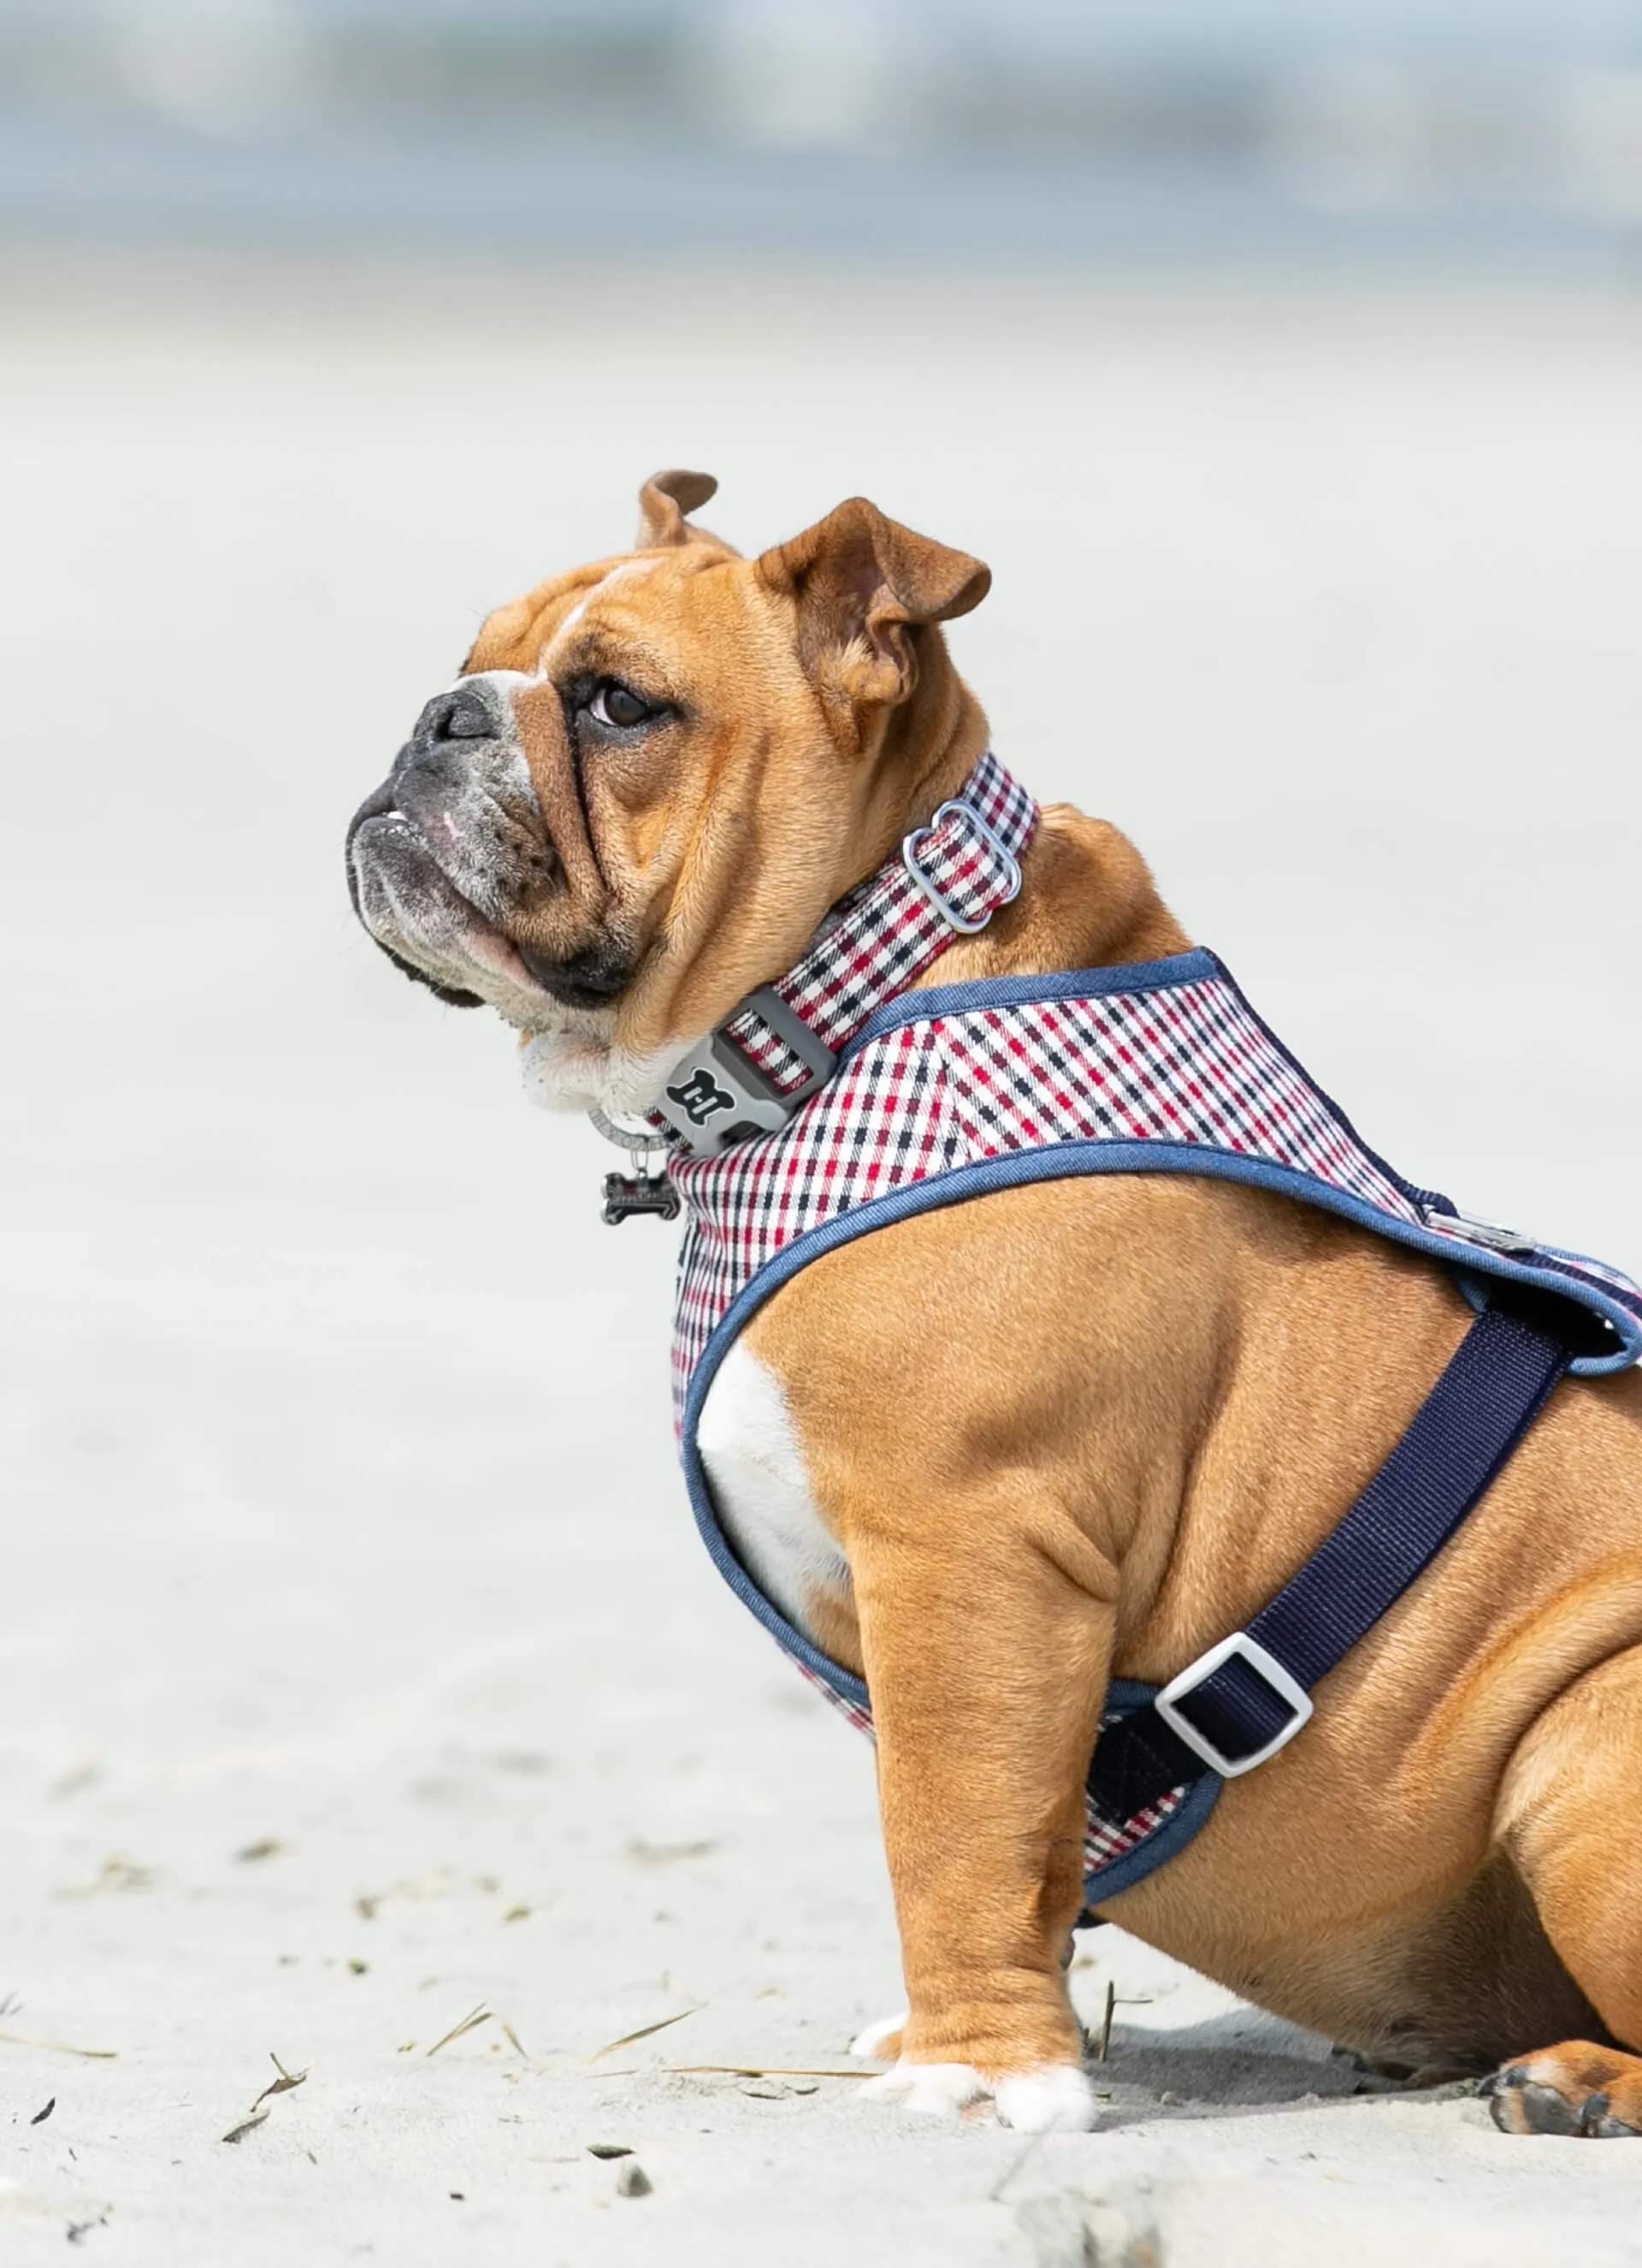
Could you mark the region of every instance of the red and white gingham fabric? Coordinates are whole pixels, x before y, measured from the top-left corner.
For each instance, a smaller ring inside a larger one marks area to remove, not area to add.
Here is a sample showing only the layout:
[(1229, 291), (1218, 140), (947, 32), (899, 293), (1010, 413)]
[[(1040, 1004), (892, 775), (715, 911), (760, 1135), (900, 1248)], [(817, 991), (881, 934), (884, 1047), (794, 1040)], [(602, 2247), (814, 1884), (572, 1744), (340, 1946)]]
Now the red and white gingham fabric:
[[(1083, 1865), (1086, 1893), (1095, 1885), (1102, 1874), (1145, 1844), (1173, 1819), (1189, 1793), (1188, 1787), (1181, 1785), (1122, 1822), (1111, 1820), (1097, 1808), (1086, 1791), (1084, 1854)], [(1102, 1718), (1102, 1730), (1115, 1719), (1118, 1712)]]
[(793, 1239), (909, 1182), (1011, 1153), (1083, 1140), (1149, 1141), (1196, 1145), (1289, 1167), (1338, 1189), (1382, 1213), (1423, 1226), (1419, 1206), (1382, 1168), (1261, 1024), (1226, 974), (1219, 970), (1192, 983), (941, 1014), (899, 1025), (866, 1042), (778, 1132), (737, 1146), (713, 1159), (675, 1158), (669, 1168), (688, 1218), (675, 1315), (674, 1386), (681, 1418), (691, 1374), (715, 1324), (741, 1289)]
[[(896, 855), (844, 896), (831, 911), (803, 958), (771, 987), (826, 1046), (836, 1050), (850, 1038), (877, 1005), (907, 988), (954, 941), (954, 930)], [(922, 832), (915, 845), (916, 861), (936, 891), (966, 921), (980, 924), (1012, 895), (1020, 880), (1015, 865), (1032, 835), (1037, 817), (1036, 801), (990, 751), (985, 753), (966, 781), (957, 801), (976, 814), (1002, 849), (1002, 858), (981, 833), (948, 806), (939, 823)], [(783, 1093), (802, 1086), (807, 1073), (790, 1048), (754, 1009), (733, 1017), (722, 1028)], [(666, 1135), (665, 1120), (652, 1121)]]

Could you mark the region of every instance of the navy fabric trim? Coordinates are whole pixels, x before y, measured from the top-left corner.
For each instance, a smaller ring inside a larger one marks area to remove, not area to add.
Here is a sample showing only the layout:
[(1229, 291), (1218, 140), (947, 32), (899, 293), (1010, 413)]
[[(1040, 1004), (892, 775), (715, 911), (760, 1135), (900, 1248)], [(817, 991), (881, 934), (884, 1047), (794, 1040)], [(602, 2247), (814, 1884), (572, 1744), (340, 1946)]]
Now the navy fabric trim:
[[(718, 1321), (695, 1369), (681, 1428), (681, 1454), (694, 1516), (709, 1553), (733, 1591), (783, 1646), (843, 1697), (861, 1706), (868, 1698), (864, 1683), (820, 1653), (751, 1583), (719, 1527), (696, 1440), (700, 1414), (717, 1368), (750, 1315), (802, 1266), (875, 1227), (994, 1189), (1098, 1173), (1183, 1173), (1245, 1182), (1337, 1213), (1469, 1276), (1487, 1276), (1546, 1289), (1547, 1272), (1476, 1247), (1457, 1252), (1452, 1241), (1380, 1212), (1362, 1201), (1291, 1169), (1238, 1153), (1194, 1145), (1149, 1141), (1071, 1143), (986, 1160), (910, 1183), (837, 1217), (787, 1244), (746, 1285)], [(1575, 1374), (1597, 1375), (1625, 1368), (1642, 1350), (1642, 1325), (1628, 1309), (1591, 1287), (1557, 1278), (1553, 1286), (1614, 1326), (1618, 1344), (1616, 1353), (1579, 1357), (1570, 1366)]]
[(1159, 961), (1000, 979), (980, 980), (904, 991), (875, 1010), (840, 1051), (839, 1062), (848, 1060), (868, 1042), (908, 1023), (954, 1014), (1028, 1005), (1042, 1001), (1152, 992), (1227, 975), (1213, 953), (1198, 948)]
[[(1457, 1253), (1453, 1241), (1395, 1219), (1301, 1173), (1241, 1153), (1151, 1139), (1071, 1143), (985, 1160), (908, 1184), (809, 1230), (783, 1248), (746, 1285), (716, 1324), (692, 1377), (681, 1430), (681, 1454), (693, 1513), (706, 1548), (733, 1592), (782, 1646), (841, 1695), (860, 1705), (867, 1699), (864, 1683), (815, 1649), (749, 1581), (718, 1526), (696, 1443), (698, 1419), (717, 1367), (751, 1314), (801, 1267), (855, 1238), (902, 1219), (995, 1189), (1100, 1173), (1183, 1173), (1245, 1182), (1336, 1213), (1462, 1271), (1548, 1289), (1548, 1275), (1505, 1255), (1468, 1246)], [(1550, 1285), (1613, 1326), (1618, 1344), (1614, 1354), (1580, 1356), (1569, 1366), (1574, 1374), (1598, 1375), (1626, 1368), (1642, 1351), (1642, 1322), (1592, 1286), (1556, 1278)]]
[(806, 1636), (783, 1617), (771, 1602), (757, 1588), (734, 1554), (720, 1526), (696, 1442), (696, 1425), (705, 1388), (735, 1333), (718, 1343), (733, 1308), (725, 1314), (697, 1366), (681, 1431), (681, 1449), (688, 1493), (700, 1535), (716, 1567), (735, 1595), (784, 1650), (839, 1696), (859, 1708), (870, 1705), (865, 1683), (814, 1647)]
[(1185, 1847), (1206, 1824), (1225, 1784), (1219, 1775), (1204, 1770), (1189, 1787), (1177, 1809), (1150, 1837), (1104, 1867), (1085, 1876), (1084, 1889), (1086, 1906), (1092, 1911), (1138, 1883)]
[(800, 1267), (873, 1228), (993, 1189), (1101, 1173), (1170, 1173), (1240, 1181), (1337, 1214), (1438, 1261), (1452, 1271), (1469, 1271), (1550, 1290), (1583, 1306), (1614, 1328), (1618, 1343), (1615, 1353), (1580, 1356), (1570, 1366), (1576, 1375), (1599, 1375), (1624, 1369), (1642, 1355), (1642, 1318), (1596, 1285), (1526, 1265), (1511, 1256), (1464, 1243), (1397, 1219), (1305, 1174), (1249, 1155), (1203, 1145), (1150, 1139), (1066, 1142), (985, 1159), (910, 1182), (837, 1216), (796, 1238), (764, 1264), (725, 1310), (699, 1359), (687, 1402), (683, 1435), (691, 1443), (704, 1391), (725, 1348), (752, 1313)]
[[(1194, 1778), (1178, 1808), (1165, 1823), (1136, 1847), (1083, 1877), (1087, 1911), (1091, 1911), (1142, 1880), (1187, 1845), (1207, 1822), (1225, 1783), (1218, 1774), (1204, 1771), (1194, 1757)], [(1150, 1705), (1160, 1687), (1143, 1682), (1113, 1677), (1108, 1685), (1102, 1715), (1125, 1717)], [(1104, 1724), (1100, 1738), (1116, 1729), (1116, 1724)], [(1093, 1763), (1092, 1759), (1088, 1778), (1093, 1780)]]

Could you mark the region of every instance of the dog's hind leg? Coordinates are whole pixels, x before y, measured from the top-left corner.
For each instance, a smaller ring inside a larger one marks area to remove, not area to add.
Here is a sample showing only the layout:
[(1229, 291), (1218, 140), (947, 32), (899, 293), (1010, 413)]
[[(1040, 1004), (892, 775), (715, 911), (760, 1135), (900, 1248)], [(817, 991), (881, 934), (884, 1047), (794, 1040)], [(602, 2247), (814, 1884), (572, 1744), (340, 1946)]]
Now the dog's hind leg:
[(1642, 2137), (1642, 1648), (1632, 1648), (1583, 1676), (1541, 1717), (1517, 1752), (1502, 1795), (1505, 1844), (1531, 1894), (1550, 1943), (1612, 2036), (1608, 2041), (1572, 2040), (1511, 2059), (1484, 2083), (1496, 2124), (1507, 2132), (1579, 2135), (1599, 2139)]

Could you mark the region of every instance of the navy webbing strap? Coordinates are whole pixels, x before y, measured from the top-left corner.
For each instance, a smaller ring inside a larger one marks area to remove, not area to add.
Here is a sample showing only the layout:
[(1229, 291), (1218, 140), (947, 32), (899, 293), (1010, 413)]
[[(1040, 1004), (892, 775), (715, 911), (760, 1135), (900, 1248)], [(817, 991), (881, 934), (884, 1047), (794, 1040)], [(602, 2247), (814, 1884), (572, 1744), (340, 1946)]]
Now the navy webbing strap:
[[(1510, 1457), (1578, 1350), (1567, 1336), (1575, 1326), (1561, 1302), (1489, 1307), (1478, 1316), (1395, 1447), (1327, 1539), (1241, 1633), (1308, 1692), (1395, 1602), (1463, 1521)], [(1234, 1761), (1253, 1757), (1305, 1719), (1307, 1704), (1295, 1705), (1245, 1655), (1233, 1654), (1195, 1682), (1189, 1670), (1164, 1690), (1175, 1712), (1219, 1756)], [(1089, 1794), (1107, 1818), (1123, 1821), (1211, 1768), (1204, 1754), (1166, 1721), (1153, 1701), (1108, 1727), (1101, 1736), (1088, 1775)]]

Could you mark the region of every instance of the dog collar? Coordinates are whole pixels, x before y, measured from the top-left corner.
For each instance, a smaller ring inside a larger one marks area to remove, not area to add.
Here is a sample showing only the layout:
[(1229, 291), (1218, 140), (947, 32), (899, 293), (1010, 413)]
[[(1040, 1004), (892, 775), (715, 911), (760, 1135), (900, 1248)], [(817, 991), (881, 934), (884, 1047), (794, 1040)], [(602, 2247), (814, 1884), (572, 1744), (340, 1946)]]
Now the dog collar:
[(777, 1130), (831, 1074), (839, 1051), (877, 1008), (908, 987), (957, 937), (976, 934), (1020, 891), (1020, 858), (1035, 826), (1039, 806), (1027, 792), (990, 752), (982, 756), (956, 797), (941, 804), (929, 822), (907, 833), (895, 853), (835, 906), (803, 956), (786, 975), (751, 992), (668, 1072), (650, 1123), (659, 1138), (698, 1157), (713, 1157), (738, 1143)]

